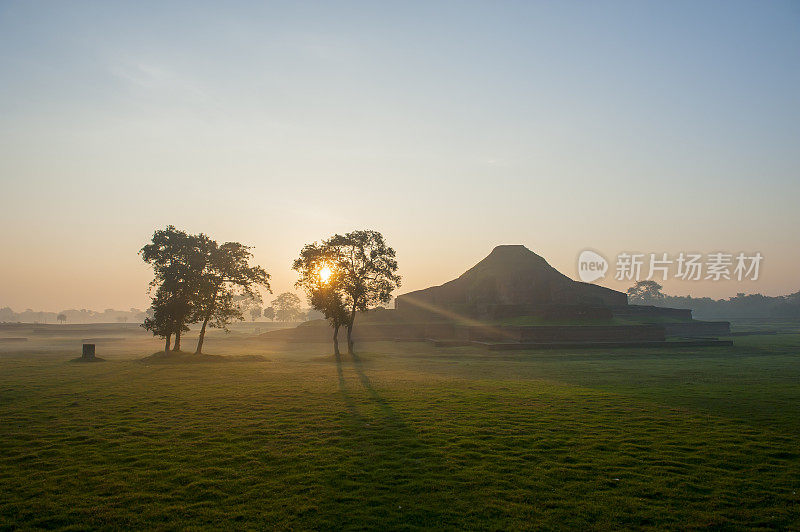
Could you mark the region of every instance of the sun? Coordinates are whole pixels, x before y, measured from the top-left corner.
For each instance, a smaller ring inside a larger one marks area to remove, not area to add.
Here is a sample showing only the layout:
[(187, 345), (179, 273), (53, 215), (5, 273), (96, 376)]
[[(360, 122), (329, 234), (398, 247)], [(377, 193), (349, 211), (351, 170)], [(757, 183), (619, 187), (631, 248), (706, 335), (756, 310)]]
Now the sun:
[(322, 283), (327, 283), (333, 273), (329, 266), (325, 265), (319, 270), (319, 277)]

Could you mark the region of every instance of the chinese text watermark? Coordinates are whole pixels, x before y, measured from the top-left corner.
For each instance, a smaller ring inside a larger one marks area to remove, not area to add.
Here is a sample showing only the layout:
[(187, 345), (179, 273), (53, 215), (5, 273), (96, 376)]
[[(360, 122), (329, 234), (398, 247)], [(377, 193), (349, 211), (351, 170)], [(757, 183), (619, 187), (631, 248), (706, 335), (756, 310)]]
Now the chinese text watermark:
[[(718, 252), (706, 254), (682, 252), (676, 255), (665, 253), (620, 253), (616, 259), (614, 279), (634, 281), (655, 279), (665, 281), (670, 278), (691, 281), (708, 280), (712, 281), (729, 280), (743, 281), (748, 280), (754, 281), (758, 280), (763, 257), (760, 252), (750, 253), (730, 253)], [(592, 282), (605, 276), (609, 268), (608, 261), (599, 253), (587, 249), (578, 256), (578, 273), (582, 282)]]

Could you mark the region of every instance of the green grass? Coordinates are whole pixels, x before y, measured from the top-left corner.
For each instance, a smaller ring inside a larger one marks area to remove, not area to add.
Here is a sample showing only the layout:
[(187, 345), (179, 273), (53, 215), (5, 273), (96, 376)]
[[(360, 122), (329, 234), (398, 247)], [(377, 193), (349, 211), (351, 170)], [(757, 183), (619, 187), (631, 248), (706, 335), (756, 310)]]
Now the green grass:
[(219, 336), (208, 341), (211, 354), (259, 354), (265, 362), (146, 364), (133, 360), (158, 349), (145, 338), (97, 350), (104, 364), (70, 364), (68, 344), (27, 345), (25, 350), (0, 352), (0, 528), (193, 528), (491, 528), (797, 528), (800, 524), (800, 336), (796, 335), (738, 337), (734, 348), (553, 351), (489, 354), (472, 347), (437, 349), (424, 344), (369, 343), (357, 359), (337, 362), (324, 345), (276, 347)]

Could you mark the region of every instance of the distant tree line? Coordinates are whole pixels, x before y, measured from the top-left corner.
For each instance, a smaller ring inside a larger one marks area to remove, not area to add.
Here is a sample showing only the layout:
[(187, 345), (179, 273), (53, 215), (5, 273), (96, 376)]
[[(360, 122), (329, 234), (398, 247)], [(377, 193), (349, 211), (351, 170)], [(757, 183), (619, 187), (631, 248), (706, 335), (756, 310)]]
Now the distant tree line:
[[(51, 324), (112, 323), (123, 323), (140, 324), (144, 319), (153, 317), (153, 309), (142, 310), (137, 308), (125, 310), (106, 309), (102, 312), (84, 309), (71, 309), (55, 312), (27, 309), (22, 312), (16, 312), (10, 307), (1, 307), (0, 312), (0, 323), (32, 323)], [(276, 316), (276, 304), (274, 299), (271, 306), (263, 308), (254, 301), (244, 301), (240, 298), (235, 298), (252, 321), (265, 320), (283, 322), (291, 322), (322, 319), (322, 313), (312, 308), (304, 307), (285, 309)]]
[(141, 323), (146, 316), (147, 312), (136, 308), (125, 310), (106, 309), (101, 312), (84, 309), (68, 309), (58, 312), (38, 311), (30, 309), (20, 312), (16, 312), (9, 307), (2, 307), (0, 311), (0, 322), (11, 323), (70, 324), (93, 323)]
[[(106, 309), (102, 311), (96, 311), (88, 309), (68, 309), (56, 312), (27, 309), (18, 313), (8, 306), (0, 308), (0, 323), (74, 324), (101, 323), (122, 323), (141, 324), (146, 317), (153, 318), (153, 309), (142, 310), (137, 308), (127, 310)], [(246, 316), (249, 316), (251, 321), (266, 320), (280, 322), (294, 322), (324, 318), (322, 313), (312, 308), (301, 306), (300, 300), (295, 294), (287, 293), (297, 299), (297, 306), (283, 307), (282, 303), (286, 297), (283, 293), (271, 302), (271, 306), (263, 308), (256, 302), (239, 297), (235, 298), (236, 303), (241, 306)], [(276, 316), (276, 307), (278, 311)]]
[(318, 319), (322, 318), (323, 314), (312, 308), (304, 308), (300, 299), (297, 295), (290, 292), (285, 292), (280, 294), (272, 301), (270, 306), (263, 308), (253, 300), (242, 301), (252, 322), (262, 319), (286, 323)]
[(735, 296), (727, 299), (697, 298), (690, 296), (673, 296), (664, 294), (660, 284), (651, 280), (638, 282), (628, 290), (628, 299), (630, 304), (636, 304), (685, 309), (692, 309), (694, 318), (707, 319), (779, 318), (800, 318), (800, 291), (784, 296), (767, 296), (760, 294), (749, 294), (739, 293)]

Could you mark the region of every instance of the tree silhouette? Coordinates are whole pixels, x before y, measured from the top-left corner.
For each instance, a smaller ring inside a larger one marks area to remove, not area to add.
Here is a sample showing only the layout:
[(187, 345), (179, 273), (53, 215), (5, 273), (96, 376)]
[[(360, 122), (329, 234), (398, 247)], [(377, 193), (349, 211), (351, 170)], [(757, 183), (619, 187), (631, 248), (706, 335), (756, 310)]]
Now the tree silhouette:
[(207, 326), (226, 328), (231, 319), (243, 319), (242, 311), (237, 301), (242, 298), (261, 302), (259, 287), (264, 287), (269, 291), (268, 275), (261, 267), (248, 265), (252, 255), (249, 247), (236, 242), (227, 242), (220, 245), (204, 234), (190, 235), (170, 225), (166, 229), (155, 231), (151, 243), (146, 245), (140, 250), (143, 260), (152, 266), (155, 274), (149, 290), (156, 288), (156, 294), (153, 298), (153, 316), (146, 321), (147, 328), (168, 341), (171, 334), (175, 336), (174, 352), (180, 350), (181, 333), (188, 330), (188, 324), (202, 321), (196, 352), (201, 353)]
[[(340, 355), (338, 340), (338, 334), (340, 327), (348, 325), (350, 316), (344, 303), (345, 295), (343, 289), (341, 272), (334, 267), (337, 261), (335, 250), (329, 246), (326, 241), (321, 244), (315, 243), (305, 245), (300, 253), (300, 257), (294, 261), (292, 268), (298, 272), (301, 278), (294, 285), (304, 290), (312, 307), (323, 314), (324, 318), (328, 320), (333, 329), (333, 337), (334, 355)], [(327, 268), (329, 273), (325, 276), (320, 275), (321, 270)]]
[(220, 245), (210, 239), (206, 239), (200, 244), (204, 261), (198, 282), (197, 299), (198, 317), (202, 320), (202, 324), (195, 354), (201, 354), (207, 327), (209, 325), (227, 330), (227, 324), (234, 319), (243, 319), (241, 308), (235, 302), (236, 296), (244, 296), (259, 303), (262, 299), (258, 289), (262, 287), (271, 293), (269, 282), (270, 275), (260, 266), (250, 266), (249, 262), (252, 257), (251, 248), (236, 242), (227, 242)]
[(346, 327), (348, 352), (352, 354), (354, 350), (352, 335), (356, 314), (380, 303), (388, 303), (391, 299), (391, 293), (400, 286), (401, 278), (396, 272), (398, 267), (394, 250), (387, 245), (382, 234), (372, 230), (358, 230), (342, 235), (336, 234), (320, 243), (309, 244), (302, 249), (300, 258), (295, 263), (303, 281), (302, 273), (316, 253), (321, 255), (330, 270), (330, 278), (334, 280), (329, 291), (320, 293), (318, 297), (325, 297), (318, 302), (321, 306), (330, 305), (329, 311), (336, 315), (339, 311), (340, 300), (347, 313), (341, 324)]
[[(151, 243), (144, 246), (140, 251), (143, 260), (154, 268), (154, 278), (150, 285), (150, 289), (157, 288), (157, 292), (153, 300), (153, 308), (172, 313), (168, 319), (164, 317), (154, 326), (159, 330), (158, 336), (169, 333), (175, 336), (174, 351), (180, 351), (182, 333), (188, 330), (187, 325), (195, 321), (197, 293), (204, 260), (201, 249), (205, 242), (209, 240), (205, 235), (191, 235), (170, 225), (163, 230), (155, 230)], [(167, 331), (161, 327), (172, 326), (173, 330)]]
[(62, 324), (66, 323), (67, 319), (67, 318), (66, 314), (62, 312), (57, 315), (57, 321), (61, 323)]

